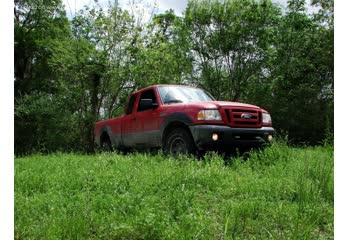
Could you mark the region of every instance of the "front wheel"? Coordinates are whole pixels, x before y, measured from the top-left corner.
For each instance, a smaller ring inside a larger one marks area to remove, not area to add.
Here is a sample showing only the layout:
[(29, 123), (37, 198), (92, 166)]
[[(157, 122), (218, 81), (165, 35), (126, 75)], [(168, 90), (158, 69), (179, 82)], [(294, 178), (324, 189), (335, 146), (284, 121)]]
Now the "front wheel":
[(174, 156), (176, 156), (182, 154), (194, 154), (196, 150), (196, 148), (193, 139), (191, 135), (186, 129), (181, 128), (177, 128), (173, 130), (166, 136), (164, 147), (165, 152)]

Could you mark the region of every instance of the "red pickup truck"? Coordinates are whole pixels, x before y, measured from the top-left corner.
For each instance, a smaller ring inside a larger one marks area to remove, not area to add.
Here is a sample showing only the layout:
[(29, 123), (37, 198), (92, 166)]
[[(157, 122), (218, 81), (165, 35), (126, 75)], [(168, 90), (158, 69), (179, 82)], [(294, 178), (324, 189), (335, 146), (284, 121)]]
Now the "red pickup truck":
[(228, 150), (241, 147), (252, 147), (264, 145), (272, 140), (274, 132), (270, 115), (267, 111), (257, 106), (237, 102), (217, 101), (205, 90), (188, 86), (176, 85), (155, 85), (140, 90), (130, 95), (128, 104), (124, 116), (97, 122), (94, 129), (95, 140), (98, 146), (108, 150), (117, 149), (161, 148), (165, 151), (174, 155), (179, 154), (194, 153), (198, 151), (213, 150)]

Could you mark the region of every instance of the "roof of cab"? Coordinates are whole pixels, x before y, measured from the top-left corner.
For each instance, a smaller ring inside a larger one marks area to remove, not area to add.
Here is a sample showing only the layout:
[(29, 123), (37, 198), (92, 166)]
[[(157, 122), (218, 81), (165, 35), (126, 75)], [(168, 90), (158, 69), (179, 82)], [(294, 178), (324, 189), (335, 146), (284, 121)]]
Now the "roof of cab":
[(157, 85), (152, 85), (138, 90), (132, 93), (133, 94), (139, 93), (139, 92), (150, 89), (155, 87), (164, 86), (174, 86), (183, 87), (198, 88), (196, 87), (187, 85), (173, 84), (155, 84)]

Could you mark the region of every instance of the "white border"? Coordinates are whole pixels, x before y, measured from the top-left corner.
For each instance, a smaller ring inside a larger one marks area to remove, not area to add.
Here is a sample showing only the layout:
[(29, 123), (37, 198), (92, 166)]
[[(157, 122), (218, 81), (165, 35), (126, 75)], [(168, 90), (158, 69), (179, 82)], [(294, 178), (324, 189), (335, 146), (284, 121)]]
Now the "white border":
[(335, 70), (335, 143), (335, 213), (335, 239), (349, 239), (350, 233), (349, 234), (350, 203), (349, 188), (350, 164), (349, 149), (350, 151), (349, 132), (349, 126), (350, 114), (349, 110), (350, 78), (349, 74), (350, 66), (349, 56), (350, 56), (349, 46), (350, 42), (349, 33), (349, 17), (350, 1), (343, 1), (337, 0), (335, 6), (335, 64), (334, 62)]
[(13, 12), (13, 1), (1, 1), (0, 10), (1, 38), (0, 39), (1, 57), (0, 94), (0, 112), (1, 130), (0, 147), (1, 151), (0, 166), (0, 215), (0, 239), (14, 239), (14, 153), (14, 146), (13, 142), (14, 138), (14, 123), (13, 119), (14, 113), (14, 69), (13, 65), (14, 61), (14, 45), (13, 41), (14, 37)]

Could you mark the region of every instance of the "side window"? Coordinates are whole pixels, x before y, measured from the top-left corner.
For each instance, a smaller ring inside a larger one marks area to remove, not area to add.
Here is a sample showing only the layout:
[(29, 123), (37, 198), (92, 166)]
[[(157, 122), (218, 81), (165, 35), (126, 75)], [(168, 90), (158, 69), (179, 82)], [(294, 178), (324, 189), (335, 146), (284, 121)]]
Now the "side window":
[(132, 113), (133, 108), (136, 98), (137, 94), (134, 94), (130, 97), (129, 102), (127, 108), (126, 115), (127, 113), (127, 115)]
[(140, 103), (142, 99), (150, 99), (152, 100), (152, 104), (158, 103), (157, 102), (155, 93), (153, 89), (151, 89), (146, 91), (145, 91), (141, 93), (141, 96), (139, 102), (137, 111), (139, 111), (137, 112), (143, 111), (147, 109), (143, 109), (140, 107), (141, 105)]

